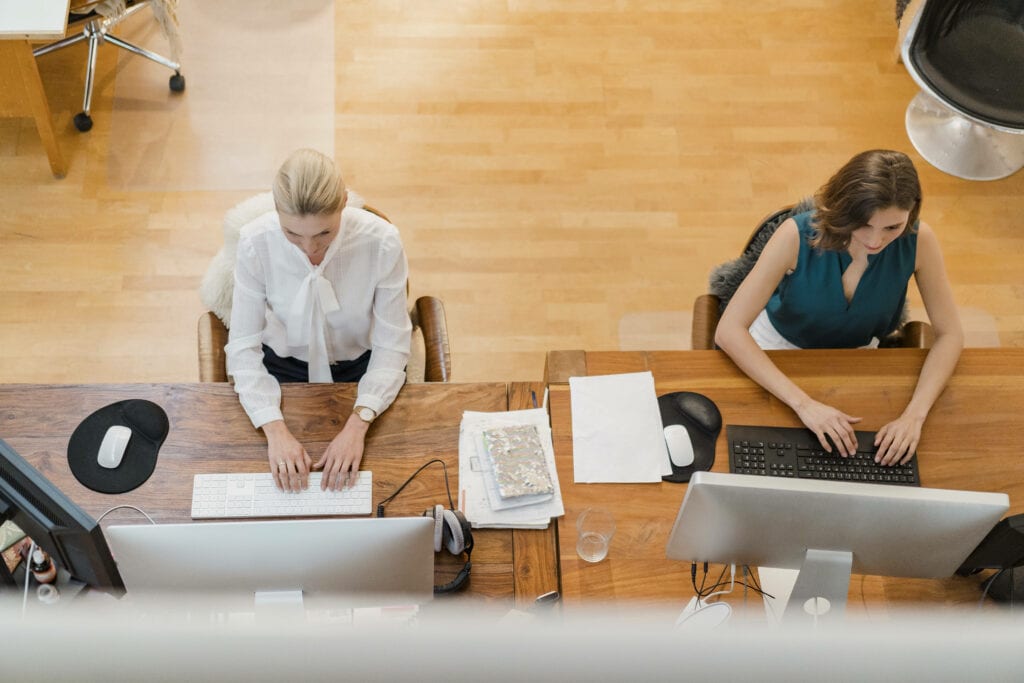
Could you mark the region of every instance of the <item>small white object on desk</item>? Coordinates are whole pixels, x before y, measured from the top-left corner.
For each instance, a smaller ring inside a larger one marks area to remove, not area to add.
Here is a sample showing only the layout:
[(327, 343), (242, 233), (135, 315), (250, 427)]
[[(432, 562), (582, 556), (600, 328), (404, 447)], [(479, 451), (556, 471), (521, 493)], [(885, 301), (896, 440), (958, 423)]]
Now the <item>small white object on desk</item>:
[(98, 451), (97, 461), (100, 466), (109, 469), (117, 468), (121, 463), (126, 449), (132, 435), (131, 429), (125, 426), (116, 425), (110, 427), (105, 434)]
[(678, 467), (685, 467), (693, 464), (694, 458), (694, 453), (691, 440), (685, 426), (678, 424), (673, 424), (664, 428), (665, 439), (672, 464)]

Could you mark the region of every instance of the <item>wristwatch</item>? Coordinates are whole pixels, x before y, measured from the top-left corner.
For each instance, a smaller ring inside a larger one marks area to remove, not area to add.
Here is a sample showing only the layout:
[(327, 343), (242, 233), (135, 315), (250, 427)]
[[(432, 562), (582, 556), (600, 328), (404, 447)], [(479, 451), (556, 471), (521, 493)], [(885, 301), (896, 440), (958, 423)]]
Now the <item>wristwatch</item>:
[(368, 407), (356, 406), (352, 412), (360, 419), (368, 424), (373, 422), (376, 417), (376, 412)]

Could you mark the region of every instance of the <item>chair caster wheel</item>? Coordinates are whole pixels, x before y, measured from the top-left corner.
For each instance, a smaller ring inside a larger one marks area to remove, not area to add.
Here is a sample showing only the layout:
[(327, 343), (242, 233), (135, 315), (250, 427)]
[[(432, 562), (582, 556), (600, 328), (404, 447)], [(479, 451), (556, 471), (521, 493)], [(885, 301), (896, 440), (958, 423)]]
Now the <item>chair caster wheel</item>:
[(77, 113), (73, 119), (75, 127), (81, 132), (87, 132), (93, 127), (93, 122), (90, 116), (84, 112)]
[(170, 90), (174, 92), (182, 92), (185, 88), (185, 77), (179, 73), (176, 73), (170, 77), (169, 82)]

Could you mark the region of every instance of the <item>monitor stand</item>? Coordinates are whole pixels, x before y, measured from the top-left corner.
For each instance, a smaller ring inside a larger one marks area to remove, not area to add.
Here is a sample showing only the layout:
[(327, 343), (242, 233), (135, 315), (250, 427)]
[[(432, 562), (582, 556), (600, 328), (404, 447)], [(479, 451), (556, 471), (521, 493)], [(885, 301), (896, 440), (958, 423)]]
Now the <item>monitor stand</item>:
[(788, 624), (817, 623), (823, 619), (830, 621), (840, 620), (844, 617), (852, 566), (852, 552), (846, 551), (808, 549), (783, 614), (783, 621)]

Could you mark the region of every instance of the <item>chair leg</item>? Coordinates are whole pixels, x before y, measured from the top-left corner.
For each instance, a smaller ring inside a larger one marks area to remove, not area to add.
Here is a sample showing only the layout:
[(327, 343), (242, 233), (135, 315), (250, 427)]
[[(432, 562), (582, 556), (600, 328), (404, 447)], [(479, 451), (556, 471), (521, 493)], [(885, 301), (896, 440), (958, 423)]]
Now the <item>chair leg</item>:
[(139, 47), (115, 36), (109, 34), (105, 36), (105, 41), (118, 47), (162, 65), (177, 72), (180, 70), (180, 64), (172, 61), (160, 55), (145, 49)]
[(78, 43), (88, 39), (88, 35), (84, 31), (75, 35), (44, 46), (37, 48), (33, 50), (33, 56), (38, 57)]
[(83, 112), (86, 116), (90, 116), (91, 106), (99, 43), (103, 39), (103, 35), (98, 31), (87, 29), (88, 35), (88, 54), (87, 67), (85, 79), (85, 89), (83, 99)]

